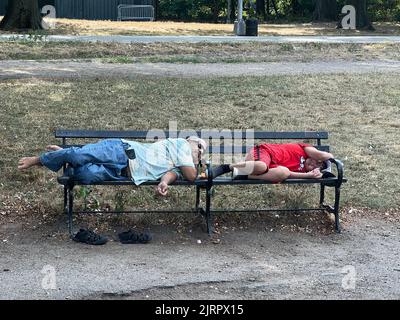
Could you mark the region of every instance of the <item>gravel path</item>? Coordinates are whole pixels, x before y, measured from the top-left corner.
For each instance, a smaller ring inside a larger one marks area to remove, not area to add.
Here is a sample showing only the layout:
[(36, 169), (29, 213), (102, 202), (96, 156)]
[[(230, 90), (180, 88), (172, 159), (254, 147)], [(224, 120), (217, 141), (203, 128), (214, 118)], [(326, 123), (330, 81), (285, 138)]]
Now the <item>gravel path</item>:
[(150, 76), (177, 77), (184, 77), (197, 78), (225, 76), (257, 76), (280, 75), (319, 74), (346, 73), (396, 72), (400, 72), (400, 61), (366, 61), (360, 62), (342, 61), (320, 62), (303, 63), (299, 62), (265, 63), (239, 63), (231, 64), (227, 63), (195, 64), (153, 63), (143, 63), (121, 64), (93, 62), (49, 61), (45, 62), (33, 61), (8, 61), (0, 61), (0, 79), (12, 79), (36, 77), (39, 78), (82, 78), (105, 77), (134, 78), (141, 75)]
[(0, 242), (0, 299), (170, 299), (398, 299), (400, 295), (400, 262), (398, 254), (400, 250), (400, 228), (397, 223), (374, 218), (356, 218), (349, 224), (345, 224), (343, 234), (326, 234), (274, 230), (265, 222), (241, 230), (228, 228), (220, 235), (220, 244), (213, 243), (203, 231), (197, 229), (179, 234), (167, 226), (152, 227), (153, 241), (145, 245), (123, 245), (117, 242), (110, 242), (103, 246), (89, 246), (60, 238), (48, 236), (43, 226), (37, 231), (17, 230), (16, 224), (2, 226), (0, 230), (8, 236)]

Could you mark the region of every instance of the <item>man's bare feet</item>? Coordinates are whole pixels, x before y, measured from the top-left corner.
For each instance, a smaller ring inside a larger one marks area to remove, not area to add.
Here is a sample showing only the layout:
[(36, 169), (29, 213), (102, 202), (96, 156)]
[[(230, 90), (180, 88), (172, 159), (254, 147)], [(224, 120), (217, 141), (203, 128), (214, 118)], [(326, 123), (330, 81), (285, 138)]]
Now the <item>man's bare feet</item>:
[(57, 151), (62, 149), (64, 149), (56, 145), (49, 145), (46, 147), (46, 151)]
[(36, 165), (39, 166), (41, 165), (39, 157), (23, 157), (25, 158), (21, 158), (18, 163), (18, 169), (20, 170), (24, 170)]

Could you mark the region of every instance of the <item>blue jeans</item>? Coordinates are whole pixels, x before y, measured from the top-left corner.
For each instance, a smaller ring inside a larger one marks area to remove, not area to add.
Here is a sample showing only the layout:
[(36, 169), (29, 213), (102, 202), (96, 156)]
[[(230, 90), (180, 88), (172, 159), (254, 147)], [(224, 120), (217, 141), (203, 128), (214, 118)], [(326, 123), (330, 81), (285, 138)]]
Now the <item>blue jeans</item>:
[(42, 165), (55, 172), (60, 170), (64, 164), (69, 163), (74, 169), (74, 178), (84, 184), (89, 184), (97, 182), (113, 180), (126, 180), (126, 177), (121, 176), (121, 170), (127, 167), (128, 163), (128, 158), (125, 152), (125, 144), (119, 139), (106, 139), (93, 144), (88, 144), (82, 147), (73, 147), (45, 153), (40, 156), (40, 161)]

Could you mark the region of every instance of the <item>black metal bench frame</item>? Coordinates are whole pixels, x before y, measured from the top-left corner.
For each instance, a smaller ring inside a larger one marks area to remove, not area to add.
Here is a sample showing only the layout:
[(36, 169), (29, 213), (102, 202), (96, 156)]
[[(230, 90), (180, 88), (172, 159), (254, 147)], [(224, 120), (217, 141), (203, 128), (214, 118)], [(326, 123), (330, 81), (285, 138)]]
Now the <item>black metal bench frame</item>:
[[(260, 180), (237, 180), (230, 177), (213, 177), (212, 166), (211, 162), (207, 162), (208, 179), (199, 179), (193, 182), (178, 179), (172, 186), (195, 186), (196, 194), (195, 207), (191, 210), (136, 210), (124, 211), (124, 213), (141, 213), (145, 212), (158, 213), (168, 213), (191, 212), (203, 215), (207, 225), (207, 231), (210, 236), (213, 231), (213, 213), (222, 212), (249, 212), (304, 211), (327, 211), (335, 215), (335, 229), (339, 234), (341, 230), (339, 213), (340, 193), (342, 183), (347, 181), (344, 177), (343, 163), (337, 159), (329, 159), (336, 166), (337, 176), (323, 179), (288, 179), (281, 184), (320, 184), (320, 194), (319, 207), (315, 208), (293, 209), (211, 209), (213, 191), (217, 186), (230, 185), (264, 185), (273, 184), (272, 182)], [(67, 139), (100, 139), (121, 138), (135, 140), (144, 140), (147, 136), (147, 131), (99, 131), (77, 130), (56, 130), (55, 137), (62, 139), (61, 147), (65, 148), (75, 146), (77, 144), (67, 144)], [(260, 131), (252, 133), (253, 140), (315, 140), (317, 149), (329, 152), (330, 148), (328, 145), (322, 145), (321, 141), (328, 139), (328, 133), (311, 131), (299, 132), (264, 132)], [(67, 164), (63, 169), (63, 175), (58, 178), (58, 182), (64, 186), (64, 210), (68, 218), (68, 228), (71, 236), (73, 232), (73, 213), (92, 213), (88, 211), (73, 211), (74, 200), (73, 191), (74, 187), (82, 184), (66, 174)], [(246, 154), (250, 146), (241, 146), (209, 145), (208, 154)], [(324, 204), (326, 187), (333, 187), (335, 191), (335, 198), (333, 206)], [(107, 181), (92, 185), (129, 185), (136, 186), (131, 180), (124, 181)], [(220, 137), (220, 132), (211, 131), (207, 132), (197, 132), (198, 136), (205, 138)], [(200, 206), (201, 190), (205, 190), (205, 207)], [(156, 186), (159, 181), (149, 181), (140, 186)], [(245, 130), (239, 138), (244, 139), (249, 138)], [(103, 211), (109, 213), (122, 213), (114, 211)], [(169, 137), (168, 132), (165, 132), (165, 138)], [(235, 134), (235, 140), (239, 137)], [(185, 136), (179, 133), (180, 137)]]

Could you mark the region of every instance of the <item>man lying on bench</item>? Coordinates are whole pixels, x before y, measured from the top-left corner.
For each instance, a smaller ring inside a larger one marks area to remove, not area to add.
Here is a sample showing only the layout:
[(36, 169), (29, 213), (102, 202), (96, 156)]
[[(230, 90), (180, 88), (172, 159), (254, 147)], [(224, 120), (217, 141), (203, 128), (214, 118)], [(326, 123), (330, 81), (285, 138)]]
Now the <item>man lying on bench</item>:
[[(64, 165), (69, 164), (73, 169), (73, 179), (83, 184), (94, 184), (104, 181), (114, 181), (131, 179), (137, 186), (147, 181), (159, 181), (155, 191), (162, 196), (166, 196), (168, 192), (168, 186), (180, 177), (193, 182), (197, 177), (197, 165), (207, 149), (207, 145), (205, 141), (195, 136), (184, 139), (167, 139), (152, 143), (143, 143), (121, 139), (105, 139), (93, 144), (89, 144), (79, 147), (62, 148), (53, 144), (47, 147), (47, 152), (39, 156), (25, 157), (19, 160), (18, 169), (23, 170), (36, 166), (43, 166), (55, 172), (59, 171)], [(94, 245), (101, 245), (106, 243), (108, 239), (95, 233), (91, 230), (81, 229), (72, 239), (76, 241)], [(147, 234), (138, 234), (130, 230), (119, 234), (120, 239), (122, 243), (145, 243), (151, 240), (151, 236)]]
[(23, 170), (35, 166), (43, 166), (57, 173), (68, 162), (73, 168), (73, 176), (75, 180), (85, 184), (94, 184), (98, 182), (107, 181), (125, 180), (129, 177), (137, 186), (147, 181), (156, 181), (161, 179), (155, 190), (162, 196), (167, 195), (169, 185), (180, 177), (193, 182), (197, 177), (197, 166), (207, 148), (206, 141), (195, 136), (185, 139), (178, 138), (174, 139), (170, 138), (152, 143), (143, 143), (121, 139), (105, 139), (93, 144), (89, 144), (79, 147), (62, 148), (54, 145), (47, 146), (47, 152), (39, 156), (25, 157), (19, 160), (18, 169)]
[(318, 179), (323, 177), (322, 171), (325, 167), (325, 162), (334, 157), (331, 153), (320, 151), (308, 144), (300, 143), (290, 143), (286, 144), (263, 144), (257, 145), (250, 150), (246, 156), (245, 161), (234, 164), (227, 165), (223, 165), (213, 170), (214, 177), (224, 174), (233, 170), (233, 174), (234, 178), (244, 178), (265, 180), (277, 183), (281, 182), (287, 179)]

